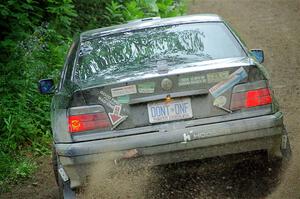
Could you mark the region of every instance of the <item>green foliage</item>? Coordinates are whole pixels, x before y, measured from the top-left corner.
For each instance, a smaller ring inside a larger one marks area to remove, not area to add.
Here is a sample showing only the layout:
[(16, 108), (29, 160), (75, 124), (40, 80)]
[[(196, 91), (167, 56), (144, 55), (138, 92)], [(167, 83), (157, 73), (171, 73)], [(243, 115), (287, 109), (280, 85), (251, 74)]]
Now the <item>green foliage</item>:
[[(112, 20), (111, 24), (115, 24), (120, 23), (124, 21), (127, 21), (142, 18), (159, 16), (163, 18), (176, 16), (184, 14), (185, 10), (185, 7), (183, 3), (175, 0), (128, 0), (130, 1), (126, 1), (121, 4), (121, 3), (112, 2), (112, 4), (115, 4), (113, 8), (117, 8), (118, 9), (110, 9), (113, 5), (109, 5), (106, 7), (109, 11), (108, 16), (112, 17), (115, 20)], [(115, 17), (114, 13), (115, 14), (116, 14), (120, 17)]]
[(10, 50), (9, 59), (5, 62), (0, 63), (0, 80), (1, 84), (0, 91), (0, 105), (1, 109), (0, 114), (0, 182), (5, 183), (19, 178), (28, 176), (32, 172), (34, 165), (26, 157), (22, 157), (21, 152), (28, 149), (30, 154), (37, 155), (49, 154), (49, 147), (51, 143), (50, 116), (50, 104), (51, 96), (44, 96), (39, 94), (37, 87), (38, 80), (47, 77), (51, 77), (58, 81), (59, 74), (63, 65), (66, 51), (70, 44), (71, 39), (60, 34), (47, 23), (44, 23), (39, 26), (36, 26), (31, 33), (25, 39), (11, 40), (15, 43)]
[(159, 10), (156, 3), (156, 0), (140, 0), (138, 1), (130, 1), (126, 3), (124, 8), (125, 12), (124, 11), (125, 18), (127, 21), (129, 20), (140, 19), (138, 18), (153, 17), (158, 16), (160, 15)]
[(12, 182), (16, 182), (22, 179), (24, 179), (35, 171), (37, 167), (36, 163), (22, 154), (22, 155), (15, 156), (17, 155), (12, 156), (11, 154), (7, 154), (2, 152), (0, 152), (0, 193), (5, 191), (8, 189), (7, 184)]
[(71, 30), (71, 26), (72, 18), (77, 16), (77, 14), (75, 10), (74, 11), (75, 6), (72, 4), (72, 0), (63, 0), (65, 1), (57, 0), (48, 0), (48, 3), (47, 10), (51, 17), (50, 23), (53, 27), (55, 30), (59, 31), (60, 30), (64, 30), (59, 32), (62, 33), (60, 34), (67, 35)]
[(50, 105), (51, 97), (38, 94), (37, 83), (39, 79), (52, 78), (57, 82), (64, 62), (64, 58), (71, 41), (71, 35), (79, 31), (122, 23), (129, 20), (156, 16), (167, 17), (184, 14), (185, 8), (181, 0), (88, 0), (45, 0), (41, 1), (35, 0), (10, 0), (0, 2), (0, 109), (0, 187), (4, 187), (7, 182), (12, 182), (30, 175), (36, 167), (35, 163), (30, 160), (37, 155), (48, 154), (51, 143), (50, 112)]
[(42, 1), (28, 0), (26, 1), (10, 0), (8, 1), (4, 1), (4, 3), (0, 3), (0, 30), (1, 28), (0, 37), (0, 60), (6, 62), (11, 58), (10, 55), (14, 53), (14, 49), (18, 46), (18, 41), (24, 40), (33, 32), (36, 27), (41, 25), (44, 22), (50, 22), (51, 27), (60, 33), (67, 33), (63, 35), (67, 35), (71, 32), (70, 26), (72, 18), (76, 16), (76, 12), (73, 5), (71, 0), (52, 0)]
[(184, 14), (186, 8), (182, 2), (175, 2), (172, 0), (158, 0), (157, 3), (157, 4), (159, 11), (161, 17), (173, 17), (175, 16)]
[[(68, 45), (68, 41), (63, 41), (53, 29), (49, 29), (49, 27), (38, 27), (26, 40), (19, 43), (12, 57), (12, 61), (7, 63), (6, 67), (2, 68), (1, 74), (5, 74), (1, 78), (1, 82), (5, 82), (0, 94), (1, 98), (0, 104), (3, 109), (0, 114), (0, 118), (3, 118), (4, 123), (0, 123), (0, 128), (2, 132), (0, 138), (5, 141), (5, 151), (11, 151), (23, 148), (25, 146), (30, 145), (34, 142), (40, 142), (39, 139), (45, 136), (50, 137), (50, 131), (49, 127), (50, 123), (49, 114), (49, 105), (50, 97), (39, 95), (37, 87), (37, 81), (42, 78), (47, 76), (57, 78), (62, 65), (63, 65), (63, 58)], [(60, 43), (60, 45), (55, 45), (49, 41), (56, 41)]]
[(75, 8), (78, 14), (77, 18), (74, 18), (73, 25), (74, 25), (73, 30), (86, 30), (110, 25), (123, 23), (126, 21), (143, 18), (150, 17), (160, 16), (161, 17), (170, 17), (184, 14), (186, 9), (185, 5), (184, 0), (115, 0), (111, 1), (107, 0), (92, 0), (88, 1), (82, 0), (75, 0)]
[(113, 1), (111, 1), (111, 3), (105, 6), (106, 15), (105, 13), (104, 15), (105, 20), (106, 18), (107, 24), (115, 24), (124, 22), (125, 20), (123, 16), (123, 5), (120, 4), (120, 3)]
[(102, 27), (106, 25), (104, 21), (104, 14), (106, 5), (110, 3), (110, 0), (74, 0), (75, 9), (77, 13), (77, 17), (73, 18), (72, 24), (72, 28), (74, 32), (92, 29), (95, 28)]

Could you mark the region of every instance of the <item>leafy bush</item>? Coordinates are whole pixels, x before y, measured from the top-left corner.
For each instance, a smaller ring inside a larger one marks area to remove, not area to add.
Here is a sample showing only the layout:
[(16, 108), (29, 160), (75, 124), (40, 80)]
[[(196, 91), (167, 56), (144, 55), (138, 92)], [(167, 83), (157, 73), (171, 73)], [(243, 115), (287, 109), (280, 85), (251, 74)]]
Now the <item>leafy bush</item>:
[[(70, 42), (69, 35), (71, 31), (70, 27), (58, 25), (70, 21), (75, 15), (75, 10), (71, 10), (67, 12), (61, 7), (72, 8), (70, 1), (48, 1), (43, 4), (32, 1), (9, 1), (5, 4), (0, 3), (1, 10), (0, 28), (6, 30), (0, 33), (1, 40), (0, 43), (0, 86), (0, 105), (1, 109), (0, 114), (0, 187), (4, 187), (4, 183), (28, 176), (34, 169), (34, 163), (24, 156), (23, 151), (28, 149), (30, 154), (35, 155), (48, 154), (51, 141), (50, 122), (50, 110), (49, 106), (51, 97), (40, 95), (37, 90), (37, 81), (42, 78), (49, 76), (58, 79), (59, 73), (63, 64), (65, 54)], [(63, 13), (59, 13), (54, 8), (54, 3)], [(68, 34), (64, 35), (56, 30), (57, 29)], [(59, 21), (56, 18), (61, 18), (65, 20)], [(51, 23), (44, 23), (45, 19)]]
[(1, 80), (4, 84), (1, 90), (1, 99), (0, 103), (3, 108), (0, 114), (0, 118), (3, 118), (4, 122), (1, 126), (2, 132), (0, 135), (1, 139), (6, 140), (5, 145), (5, 150), (15, 150), (27, 145), (31, 145), (33, 141), (42, 137), (42, 135), (50, 136), (49, 123), (49, 105), (50, 97), (39, 95), (37, 87), (37, 81), (42, 78), (48, 76), (57, 78), (63, 62), (63, 58), (69, 42), (60, 41), (60, 45), (54, 45), (48, 41), (53, 41), (57, 34), (54, 30), (48, 29), (45, 27), (38, 27), (31, 36), (27, 37), (25, 41), (20, 42), (17, 46), (15, 52), (12, 56), (12, 61), (7, 63), (5, 68), (2, 69), (2, 73)]
[(166, 17), (184, 14), (185, 8), (184, 3), (179, 0), (92, 0), (88, 1), (82, 0), (66, 0), (62, 1), (56, 0), (31, 0), (23, 1), (11, 0), (0, 4), (0, 86), (0, 183), (0, 187), (9, 182), (30, 175), (36, 166), (30, 159), (36, 155), (48, 154), (51, 143), (50, 114), (50, 104), (51, 96), (43, 96), (38, 93), (37, 84), (38, 80), (47, 77), (53, 78), (58, 82), (60, 72), (64, 62), (64, 58), (71, 41), (71, 35), (79, 31), (122, 23), (129, 20), (140, 18), (157, 16)]
[[(37, 27), (33, 34), (23, 41), (18, 43), (14, 53), (10, 56), (12, 61), (6, 63), (5, 67), (1, 68), (1, 74), (5, 74), (0, 77), (2, 84), (0, 93), (1, 97), (0, 102), (1, 109), (0, 116), (0, 150), (2, 153), (0, 154), (0, 184), (5, 178), (9, 178), (13, 180), (19, 177), (23, 177), (30, 174), (30, 171), (22, 172), (18, 173), (16, 169), (25, 164), (28, 165), (28, 170), (35, 168), (26, 158), (21, 158), (20, 150), (29, 149), (33, 155), (49, 154), (49, 147), (51, 143), (50, 120), (50, 102), (51, 96), (43, 96), (38, 93), (37, 85), (37, 81), (44, 77), (52, 77), (57, 80), (59, 72), (63, 64), (65, 53), (69, 45), (69, 40), (62, 40), (55, 31), (46, 26)], [(1, 161), (10, 160), (2, 156), (9, 154), (13, 160), (13, 166), (11, 161), (4, 163)], [(1, 172), (4, 168), (11, 172)]]
[(41, 1), (33, 0), (25, 1), (11, 0), (9, 1), (4, 1), (4, 3), (0, 3), (0, 30), (1, 28), (0, 37), (0, 56), (2, 64), (6, 62), (10, 61), (11, 57), (15, 50), (19, 42), (26, 39), (30, 35), (31, 35), (35, 28), (39, 26), (44, 22), (49, 22), (52, 28), (61, 33), (68, 33), (63, 35), (69, 36), (71, 30), (70, 25), (73, 17), (77, 16), (72, 3), (72, 0), (66, 0), (62, 1), (58, 0), (53, 0)]
[(73, 30), (85, 30), (122, 23), (126, 21), (142, 18), (159, 16), (162, 17), (171, 17), (184, 14), (186, 9), (185, 2), (184, 0), (112, 0), (114, 1), (104, 0), (101, 1), (97, 0), (92, 0), (88, 1), (82, 0), (75, 0), (75, 8), (78, 14), (77, 18), (74, 18), (73, 25), (74, 25)]

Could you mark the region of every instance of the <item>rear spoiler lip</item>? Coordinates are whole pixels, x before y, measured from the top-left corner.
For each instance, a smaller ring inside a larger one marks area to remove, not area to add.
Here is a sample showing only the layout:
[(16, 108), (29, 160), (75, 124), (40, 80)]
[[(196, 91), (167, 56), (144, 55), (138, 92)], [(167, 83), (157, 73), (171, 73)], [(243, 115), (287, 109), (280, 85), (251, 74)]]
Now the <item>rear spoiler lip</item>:
[(208, 95), (209, 92), (208, 89), (201, 89), (197, 90), (193, 90), (189, 91), (177, 92), (167, 94), (163, 94), (151, 96), (139, 98), (131, 99), (129, 103), (129, 105), (132, 105), (144, 103), (152, 101), (156, 101), (166, 99), (167, 96), (173, 98), (181, 97), (185, 97), (199, 95)]

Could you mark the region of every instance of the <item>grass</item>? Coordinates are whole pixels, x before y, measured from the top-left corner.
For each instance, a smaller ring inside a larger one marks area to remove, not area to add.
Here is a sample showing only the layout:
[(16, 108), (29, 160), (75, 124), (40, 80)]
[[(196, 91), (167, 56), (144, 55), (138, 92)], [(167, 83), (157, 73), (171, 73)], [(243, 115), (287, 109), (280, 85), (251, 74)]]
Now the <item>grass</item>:
[(37, 168), (37, 166), (33, 159), (19, 155), (17, 156), (13, 156), (5, 154), (1, 154), (0, 157), (0, 193), (3, 192), (9, 191), (9, 184), (18, 182), (19, 180), (24, 179), (34, 173)]
[[(138, 18), (157, 16), (168, 17), (182, 15), (185, 11), (185, 5), (183, 0), (167, 0), (115, 1), (97, 0), (87, 4), (83, 1), (76, 1), (77, 5), (70, 0), (62, 1), (55, 0), (41, 3), (29, 1), (20, 2), (13, 0), (10, 4), (0, 3), (2, 20), (1, 27), (11, 29), (1, 32), (0, 36), (5, 39), (0, 42), (1, 57), (0, 64), (0, 178), (0, 193), (7, 190), (10, 185), (28, 177), (37, 169), (36, 158), (42, 155), (50, 154), (51, 137), (50, 118), (50, 106), (51, 96), (41, 96), (37, 90), (37, 80), (45, 78), (52, 78), (58, 82), (66, 53), (72, 41), (72, 32), (103, 26), (107, 26)], [(103, 14), (99, 16), (99, 9), (93, 9), (96, 2), (103, 7)], [(81, 22), (76, 25), (70, 23), (78, 20)], [(86, 17), (94, 20), (80, 20), (80, 19)], [(88, 25), (82, 22), (88, 21)], [(35, 14), (28, 14), (28, 11)], [(76, 11), (75, 6), (79, 6)]]

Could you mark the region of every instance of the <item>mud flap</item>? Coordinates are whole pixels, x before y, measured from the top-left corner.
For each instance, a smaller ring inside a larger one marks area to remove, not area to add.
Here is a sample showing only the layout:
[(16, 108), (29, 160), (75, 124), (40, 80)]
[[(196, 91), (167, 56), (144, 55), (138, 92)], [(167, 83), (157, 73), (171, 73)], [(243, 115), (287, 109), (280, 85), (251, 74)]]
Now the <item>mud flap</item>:
[(67, 182), (63, 182), (63, 198), (66, 199), (74, 199), (76, 198), (76, 194), (74, 190), (72, 189), (71, 189), (70, 185), (70, 181), (65, 181)]
[(280, 147), (282, 155), (285, 160), (290, 160), (292, 155), (292, 153), (289, 140), (287, 131), (285, 127), (283, 127), (283, 132), (281, 142), (281, 149)]
[(58, 170), (59, 177), (58, 175), (59, 181), (59, 188), (62, 189), (61, 192), (63, 198), (66, 199), (74, 199), (76, 198), (76, 194), (74, 190), (72, 189), (71, 188), (70, 184), (70, 180), (68, 176), (64, 170), (63, 167), (60, 166)]

